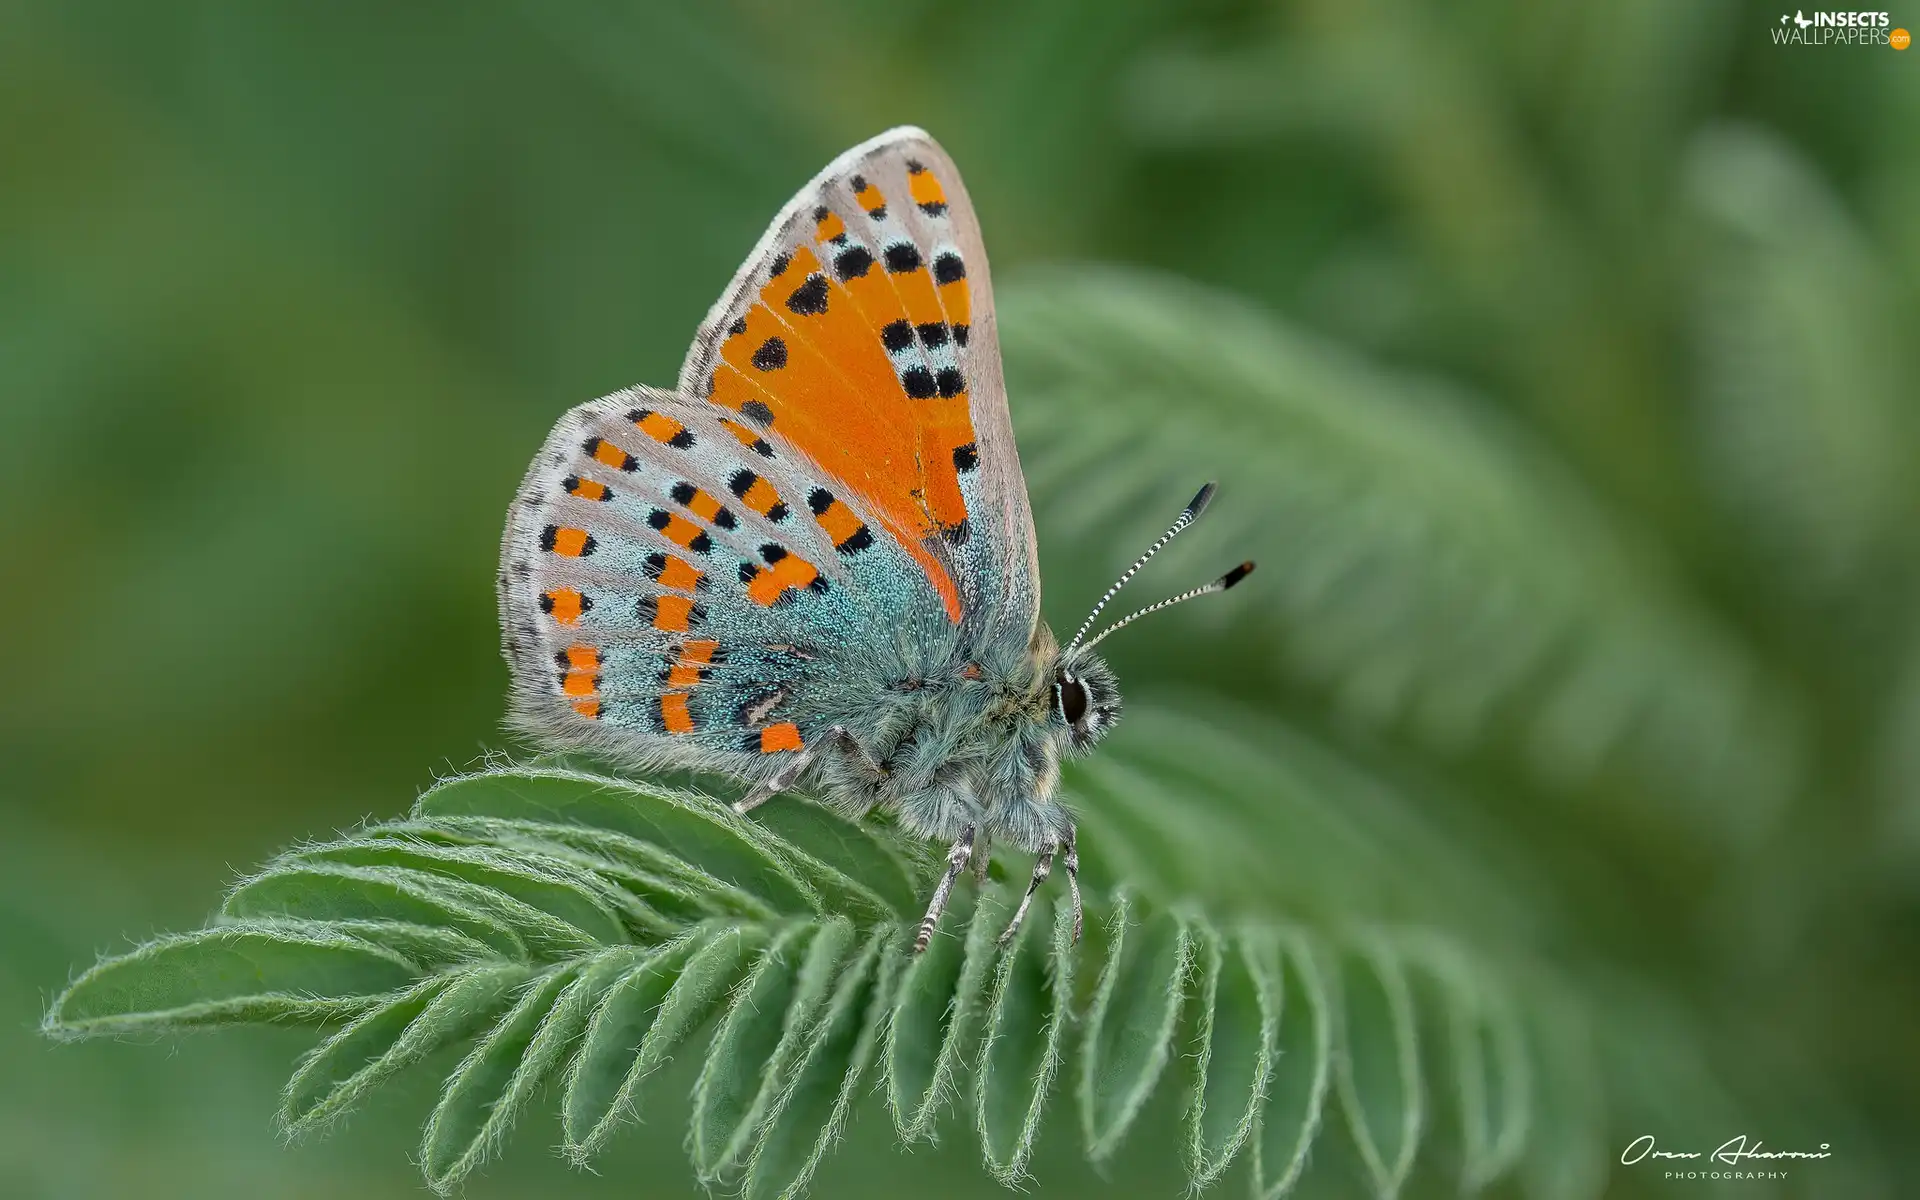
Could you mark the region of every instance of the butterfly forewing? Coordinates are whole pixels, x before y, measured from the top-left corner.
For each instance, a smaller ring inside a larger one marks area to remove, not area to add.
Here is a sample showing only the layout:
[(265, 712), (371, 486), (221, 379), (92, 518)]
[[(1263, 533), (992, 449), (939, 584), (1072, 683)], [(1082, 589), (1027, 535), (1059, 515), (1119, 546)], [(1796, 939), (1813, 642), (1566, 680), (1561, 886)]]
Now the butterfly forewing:
[(923, 131), (899, 128), (839, 157), (783, 210), (703, 325), (681, 375), (680, 387), (782, 438), (872, 510), (887, 533), (904, 547), (950, 620), (1004, 626), (1010, 636), (1025, 636), (1037, 618), (1038, 584), (1030, 516), (1008, 418), (984, 247), (970, 201), (950, 159)]

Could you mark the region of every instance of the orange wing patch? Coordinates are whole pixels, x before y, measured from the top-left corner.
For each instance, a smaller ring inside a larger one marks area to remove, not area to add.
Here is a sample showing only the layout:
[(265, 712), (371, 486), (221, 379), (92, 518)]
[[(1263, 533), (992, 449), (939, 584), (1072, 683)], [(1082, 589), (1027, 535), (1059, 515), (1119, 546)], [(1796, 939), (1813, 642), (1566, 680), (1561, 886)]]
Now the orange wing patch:
[(574, 626), (593, 605), (592, 599), (578, 590), (569, 588), (557, 588), (544, 592), (539, 599), (539, 605), (543, 613), (550, 615), (561, 626)]
[(588, 454), (603, 465), (618, 470), (629, 472), (636, 470), (638, 465), (635, 457), (610, 441), (595, 436), (587, 438), (583, 447)]
[(684, 688), (695, 686), (703, 680), (719, 647), (719, 642), (708, 640), (690, 640), (683, 643), (662, 680), (671, 687)]
[(596, 540), (583, 529), (549, 525), (542, 532), (541, 545), (543, 550), (565, 557), (579, 558), (591, 555), (597, 546)]
[(769, 607), (780, 601), (788, 590), (803, 589), (824, 584), (816, 567), (778, 545), (769, 543), (760, 549), (767, 566), (743, 564), (742, 576), (747, 585), (747, 595), (754, 603)]
[(683, 692), (668, 692), (661, 695), (660, 702), (662, 725), (666, 732), (672, 734), (680, 734), (692, 732), (695, 727), (688, 705), (688, 694)]
[(857, 202), (876, 221), (886, 219), (886, 201), (881, 192), (861, 175), (853, 175), (849, 181)]
[(562, 482), (562, 486), (568, 494), (589, 500), (604, 502), (612, 498), (611, 490), (603, 484), (590, 479), (584, 479), (570, 474)]
[[(910, 244), (901, 243), (886, 262), (844, 234), (844, 222), (829, 209), (816, 210), (816, 231), (830, 234), (822, 247), (832, 261), (824, 264), (812, 246), (802, 246), (776, 260), (755, 304), (734, 322), (720, 346), (710, 399), (761, 427), (774, 426), (796, 447), (850, 487), (921, 567), (954, 621), (961, 617), (958, 591), (944, 563), (923, 545), (924, 540), (961, 528), (967, 511), (951, 466), (956, 448), (974, 442), (967, 398), (958, 378), (940, 380), (929, 367), (903, 378), (882, 332), (899, 322), (945, 329), (946, 315), (924, 261)], [(867, 210), (884, 209), (884, 197), (871, 185), (857, 189)]]
[(729, 490), (751, 509), (771, 521), (777, 523), (785, 521), (789, 515), (789, 509), (777, 490), (762, 476), (751, 470), (743, 468), (735, 472), (729, 483)]
[(760, 730), (760, 752), (765, 753), (772, 753), (784, 751), (799, 751), (803, 745), (797, 725), (790, 722), (784, 722), (768, 726)]
[(673, 500), (703, 521), (723, 529), (734, 529), (737, 523), (731, 511), (713, 496), (685, 481), (676, 484), (671, 493)]
[(641, 597), (637, 607), (642, 617), (648, 621), (653, 629), (664, 632), (684, 633), (704, 623), (706, 612), (704, 606), (687, 596), (665, 593), (659, 595)]
[(908, 165), (910, 194), (913, 201), (926, 215), (933, 217), (943, 217), (948, 209), (944, 191), (934, 175), (917, 162), (910, 161)]
[(711, 549), (711, 541), (701, 527), (684, 518), (661, 509), (653, 509), (649, 515), (649, 525), (673, 543), (703, 556)]
[(598, 689), (601, 658), (598, 648), (583, 644), (573, 644), (555, 655), (559, 671), (561, 693), (571, 701), (575, 711), (590, 718), (597, 717), (599, 713)]
[(646, 573), (663, 588), (677, 591), (692, 592), (703, 590), (705, 586), (705, 573), (678, 556), (654, 552), (646, 559)]

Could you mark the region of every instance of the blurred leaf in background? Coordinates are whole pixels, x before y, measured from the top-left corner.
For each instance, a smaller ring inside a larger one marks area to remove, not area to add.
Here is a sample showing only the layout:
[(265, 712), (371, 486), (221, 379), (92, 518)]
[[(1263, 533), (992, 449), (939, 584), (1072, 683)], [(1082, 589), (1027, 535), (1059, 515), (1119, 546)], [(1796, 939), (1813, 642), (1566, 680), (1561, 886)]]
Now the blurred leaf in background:
[[(1608, 1153), (1542, 1148), (1514, 1195), (1675, 1194), (1651, 1169), (1607, 1166), (1634, 1135), (1709, 1148), (1742, 1131), (1782, 1148), (1832, 1143), (1836, 1158), (1799, 1169), (1785, 1195), (1896, 1195), (1920, 1170), (1909, 1132), (1920, 1113), (1920, 633), (1915, 626), (1920, 410), (1903, 344), (1920, 324), (1920, 57), (1882, 47), (1777, 47), (1777, 11), (1739, 4), (1051, 3), (778, 5), (263, 4), (27, 0), (0, 10), (0, 515), (13, 568), (0, 595), (0, 1002), (0, 1194), (34, 1197), (418, 1195), (408, 1151), (431, 1091), (397, 1092), (331, 1140), (280, 1148), (267, 1115), (304, 1038), (281, 1030), (163, 1044), (48, 1046), (31, 1035), (50, 996), (97, 955), (203, 921), (231, 876), (289, 843), (402, 812), (418, 788), (504, 743), (491, 585), (501, 513), (529, 454), (565, 407), (632, 382), (670, 382), (698, 319), (780, 202), (838, 150), (898, 122), (928, 126), (964, 166), (994, 254), (1014, 416), (1036, 503), (1051, 618), (1069, 624), (1200, 479), (1222, 479), (1214, 514), (1151, 575), (1168, 592), (1232, 558), (1262, 559), (1239, 604), (1190, 607), (1114, 644), (1129, 696), (1155, 696), (1076, 780), (1089, 825), (1156, 852), (1107, 865), (1156, 893), (1287, 915), (1409, 918), (1514, 954), (1596, 1012), (1590, 1110), (1536, 1124), (1590, 1133)], [(595, 1175), (568, 1173), (531, 1128), (470, 1195), (695, 1194), (675, 1116), (623, 1136)], [(859, 1121), (819, 1184), (834, 1195), (1001, 1195), (959, 1128), (936, 1149), (897, 1154), (882, 1122)], [(1093, 1188), (1071, 1122), (1053, 1114), (1032, 1167), (1043, 1188)], [(1171, 1195), (1181, 1182), (1139, 1144), (1102, 1194)], [(1224, 846), (1280, 869), (1212, 870)]]

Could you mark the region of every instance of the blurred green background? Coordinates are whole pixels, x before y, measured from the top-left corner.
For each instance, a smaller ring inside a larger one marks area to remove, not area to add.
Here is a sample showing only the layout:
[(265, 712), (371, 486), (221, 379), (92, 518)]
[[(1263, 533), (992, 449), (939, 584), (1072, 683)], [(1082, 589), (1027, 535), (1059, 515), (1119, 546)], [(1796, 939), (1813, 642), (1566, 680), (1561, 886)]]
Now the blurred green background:
[[(401, 812), (420, 786), (506, 744), (491, 581), (502, 513), (526, 460), (563, 409), (631, 382), (671, 383), (695, 325), (775, 209), (831, 155), (894, 123), (926, 125), (963, 165), (994, 253), (1016, 417), (1034, 484), (1052, 624), (1068, 624), (1208, 472), (1224, 479), (1218, 523), (1135, 587), (1165, 593), (1233, 560), (1270, 525), (1292, 537), (1235, 596), (1113, 646), (1129, 691), (1219, 695), (1390, 780), (1432, 825), (1489, 830), (1558, 916), (1537, 958), (1617, 1016), (1602, 1050), (1607, 1159), (1639, 1133), (1710, 1147), (1742, 1131), (1782, 1148), (1832, 1142), (1835, 1159), (1797, 1169), (1782, 1195), (1913, 1195), (1920, 1094), (1920, 646), (1915, 619), (1920, 420), (1909, 342), (1920, 317), (1920, 51), (1774, 45), (1775, 9), (1725, 3), (1056, 2), (643, 5), (515, 2), (301, 5), (26, 1), (0, 6), (0, 515), (10, 564), (0, 610), (0, 1196), (393, 1197), (423, 1192), (407, 1154), (430, 1090), (400, 1091), (328, 1143), (277, 1146), (269, 1112), (303, 1035), (260, 1031), (149, 1045), (48, 1046), (33, 1031), (48, 998), (97, 954), (203, 920), (231, 878), (290, 842)], [(1194, 316), (1193, 350), (1243, 319), (1304, 357), (1289, 421), (1372, 421), (1325, 452), (1361, 457), (1334, 504), (1308, 504), (1287, 453), (1189, 439), (1178, 364), (1138, 403), (1051, 408), (1099, 374), (1100, 299)], [(662, 1114), (592, 1176), (567, 1172), (532, 1128), (469, 1195), (694, 1195), (674, 1114)], [(960, 1137), (908, 1156), (869, 1118), (820, 1180), (816, 1195), (996, 1195)], [(1176, 1195), (1179, 1176), (1079, 1166), (1064, 1109), (1038, 1169), (1044, 1194)], [(1052, 452), (1060, 412), (1111, 412), (1098, 464)], [(1682, 1195), (1709, 1187), (1624, 1167), (1591, 1182), (1616, 1195)], [(1545, 610), (1556, 619), (1512, 682), (1477, 647), (1518, 644)], [(1153, 479), (1150, 504), (1105, 505), (1116, 479)], [(1426, 573), (1372, 568), (1411, 547), (1436, 549)], [(1437, 468), (1426, 503), (1394, 468), (1403, 460)], [(1453, 622), (1449, 587), (1473, 594), (1473, 639)], [(1084, 275), (1097, 262), (1158, 273)]]

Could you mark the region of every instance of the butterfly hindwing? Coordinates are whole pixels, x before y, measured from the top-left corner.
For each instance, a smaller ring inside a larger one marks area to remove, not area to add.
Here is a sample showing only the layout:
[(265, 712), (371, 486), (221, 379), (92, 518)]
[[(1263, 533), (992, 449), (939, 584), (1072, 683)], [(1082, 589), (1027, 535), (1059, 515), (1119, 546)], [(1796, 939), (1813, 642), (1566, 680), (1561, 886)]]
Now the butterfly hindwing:
[(634, 758), (753, 774), (758, 756), (800, 749), (821, 722), (822, 677), (842, 650), (872, 637), (878, 608), (894, 605), (874, 582), (914, 577), (912, 560), (873, 533), (866, 510), (833, 494), (807, 464), (713, 407), (638, 387), (574, 409), (556, 426), (523, 483), (506, 531), (500, 584), (508, 651), (515, 668), (517, 718), (540, 733)]
[(952, 161), (925, 132), (904, 127), (882, 135), (837, 159), (784, 208), (702, 327), (679, 380), (681, 393), (703, 398), (778, 436), (874, 513), (882, 529), (904, 548), (948, 619), (997, 626), (1016, 639), (1032, 632), (1040, 595), (1031, 520), (1008, 417), (984, 246), (971, 204)]

